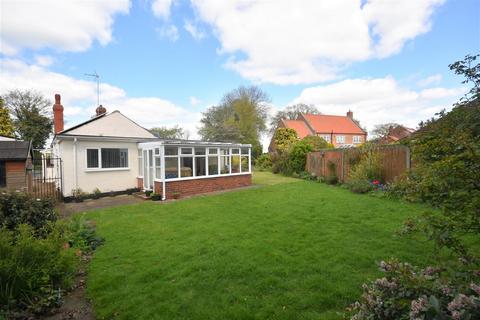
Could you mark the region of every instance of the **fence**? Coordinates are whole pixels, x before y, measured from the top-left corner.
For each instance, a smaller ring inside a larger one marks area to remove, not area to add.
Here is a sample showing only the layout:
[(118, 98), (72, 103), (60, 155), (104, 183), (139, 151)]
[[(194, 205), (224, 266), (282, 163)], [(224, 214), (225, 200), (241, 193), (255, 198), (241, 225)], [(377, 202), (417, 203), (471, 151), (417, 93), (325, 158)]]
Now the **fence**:
[[(333, 174), (330, 170), (335, 170), (335, 174), (341, 182), (348, 181), (351, 170), (353, 166), (360, 158), (365, 151), (360, 148), (345, 148), (341, 149), (326, 149), (315, 152), (312, 152), (307, 155), (306, 171), (317, 176), (326, 177)], [(400, 145), (386, 145), (373, 148), (373, 152), (378, 152), (382, 154), (383, 169), (384, 177), (386, 182), (392, 182), (395, 178), (408, 170), (411, 166), (410, 151), (408, 147)]]
[(53, 198), (61, 200), (62, 198), (62, 161), (60, 158), (46, 157), (41, 157), (32, 159), (32, 170), (27, 173), (27, 190), (37, 198)]

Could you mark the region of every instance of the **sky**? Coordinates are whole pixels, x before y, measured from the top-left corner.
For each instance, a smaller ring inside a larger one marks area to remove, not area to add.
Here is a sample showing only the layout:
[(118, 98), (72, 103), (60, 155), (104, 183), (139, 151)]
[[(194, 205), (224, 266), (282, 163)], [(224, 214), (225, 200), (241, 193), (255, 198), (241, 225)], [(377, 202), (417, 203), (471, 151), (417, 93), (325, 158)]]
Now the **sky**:
[(430, 118), (443, 109), (448, 109), (467, 91), (462, 79), (449, 70), (448, 65), (466, 55), (480, 53), (480, 0), (255, 0), (134, 0), (0, 0), (0, 95), (14, 89), (34, 89), (53, 101), (54, 94), (61, 94), (67, 128), (90, 118), (97, 106), (96, 81), (85, 74), (99, 73), (100, 79), (100, 102), (109, 111), (118, 110), (145, 127), (180, 125), (188, 131), (190, 138), (198, 138), (197, 131), (202, 114), (208, 107), (218, 104), (224, 94), (241, 85), (256, 85), (269, 94), (270, 114), (296, 103), (314, 104), (323, 114), (344, 115), (349, 109), (367, 130), (372, 130), (377, 123), (396, 122), (415, 128), (419, 122)]

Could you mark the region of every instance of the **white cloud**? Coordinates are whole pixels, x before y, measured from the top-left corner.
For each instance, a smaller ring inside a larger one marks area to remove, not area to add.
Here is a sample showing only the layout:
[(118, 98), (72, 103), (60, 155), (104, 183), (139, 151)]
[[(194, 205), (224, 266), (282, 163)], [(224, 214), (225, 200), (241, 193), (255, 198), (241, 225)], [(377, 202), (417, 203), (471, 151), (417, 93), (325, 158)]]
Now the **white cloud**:
[(189, 99), (191, 105), (194, 106), (198, 105), (198, 104), (202, 101), (197, 98), (193, 96), (190, 96)]
[(340, 69), (352, 62), (381, 57), (385, 57), (398, 52), (406, 42), (429, 30), (431, 16), (435, 7), (443, 3), (443, 0), (417, 0), (389, 1), (367, 0), (363, 8), (360, 0), (309, 0), (293, 2), (288, 0), (266, 1), (245, 0), (227, 1), (205, 0), (191, 0), (199, 19), (212, 26), (215, 35), (221, 43), (221, 52), (229, 56), (227, 67), (239, 72), (242, 76), (255, 81), (288, 84), (309, 83), (334, 79)]
[(118, 0), (114, 1), (108, 0), (84, 1), (77, 0), (67, 1), (45, 0), (43, 1), (2, 1), (2, 30), (0, 38), (0, 52), (7, 55), (14, 55), (24, 48), (34, 49), (51, 48), (61, 51), (83, 51), (89, 48), (94, 41), (98, 41), (101, 45), (105, 45), (112, 40), (112, 31), (113, 17), (120, 13), (126, 14), (129, 10), (130, 4), (128, 0)]
[(206, 36), (205, 32), (199, 29), (194, 23), (189, 20), (186, 20), (184, 23), (184, 27), (187, 32), (189, 32), (192, 37), (197, 41), (199, 41), (206, 37)]
[(389, 122), (398, 122), (410, 127), (416, 127), (418, 123), (431, 117), (438, 111), (451, 108), (452, 103), (456, 101), (465, 92), (465, 88), (438, 88), (416, 91), (400, 86), (394, 78), (390, 77), (372, 79), (348, 79), (327, 85), (311, 87), (303, 90), (293, 103), (304, 103), (316, 105), (322, 113), (344, 115), (350, 108), (354, 113), (354, 117), (370, 130), (377, 124)]
[[(37, 65), (29, 65), (21, 61), (12, 59), (1, 59), (0, 64), (2, 72), (0, 79), (0, 95), (12, 89), (35, 89), (52, 100), (55, 93), (61, 93), (67, 127), (89, 118), (95, 113), (96, 103), (96, 85), (95, 81), (76, 79), (47, 69)], [(100, 103), (104, 105), (108, 111), (118, 110), (147, 128), (162, 125), (170, 126), (177, 124), (193, 133), (192, 137), (196, 138), (196, 127), (201, 116), (200, 112), (192, 112), (167, 100), (157, 97), (129, 97), (123, 89), (107, 83), (100, 83)]]
[(170, 16), (171, 11), (171, 7), (174, 1), (172, 0), (154, 0), (152, 3), (152, 9), (155, 16), (159, 18), (165, 19), (165, 20), (169, 18)]
[(422, 87), (426, 87), (433, 84), (437, 84), (441, 82), (443, 78), (441, 74), (434, 74), (436, 75), (432, 75), (418, 81), (417, 84), (418, 85)]
[(50, 56), (44, 55), (34, 55), (35, 63), (40, 66), (47, 67), (53, 64), (54, 60), (54, 58)]
[(177, 27), (175, 25), (169, 24), (170, 25), (165, 25), (160, 28), (155, 29), (161, 38), (165, 38), (172, 42), (176, 42), (179, 38), (179, 35)]

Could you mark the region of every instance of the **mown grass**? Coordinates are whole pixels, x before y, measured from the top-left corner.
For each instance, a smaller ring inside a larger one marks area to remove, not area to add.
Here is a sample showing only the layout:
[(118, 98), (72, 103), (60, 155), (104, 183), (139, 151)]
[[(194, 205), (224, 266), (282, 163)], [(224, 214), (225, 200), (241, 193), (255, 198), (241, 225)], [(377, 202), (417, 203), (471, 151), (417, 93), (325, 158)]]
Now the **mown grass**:
[(407, 217), (418, 214), (422, 210), (419, 206), (363, 195), (357, 195), (343, 189), (318, 183), (261, 173), (255, 177), (256, 183), (264, 186), (211, 196), (205, 196), (164, 204), (148, 202), (87, 213), (88, 217), (95, 220), (99, 234), (105, 238), (105, 244), (96, 251), (89, 269), (87, 289), (98, 318), (146, 319), (339, 319), (345, 307), (356, 300), (361, 292), (361, 284), (380, 275), (375, 262), (394, 256), (422, 266), (430, 259), (431, 248), (423, 240), (400, 237), (395, 234)]

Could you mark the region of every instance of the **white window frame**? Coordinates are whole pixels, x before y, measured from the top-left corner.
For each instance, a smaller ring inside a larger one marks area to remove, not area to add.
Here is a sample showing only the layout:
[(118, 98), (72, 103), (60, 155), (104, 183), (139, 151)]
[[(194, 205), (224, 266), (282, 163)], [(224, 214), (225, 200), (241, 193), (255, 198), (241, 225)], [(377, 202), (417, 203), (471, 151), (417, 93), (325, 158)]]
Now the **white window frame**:
[(326, 141), (326, 142), (331, 143), (331, 135), (320, 135), (320, 137)]
[[(160, 182), (165, 181), (167, 182), (174, 181), (220, 177), (251, 174), (251, 147), (237, 146), (239, 147), (222, 146), (218, 147), (214, 146), (186, 146), (178, 145), (180, 146), (164, 145), (160, 152), (162, 160), (163, 166), (165, 166), (165, 161), (168, 158), (177, 158), (178, 169), (177, 178), (165, 178), (165, 167), (162, 170), (164, 173), (162, 177), (155, 177), (154, 181)], [(181, 177), (180, 157), (193, 157), (193, 172), (192, 176), (186, 177)], [(196, 167), (195, 158), (197, 157), (205, 157), (206, 167), (206, 175), (198, 176), (196, 174)], [(238, 149), (238, 156), (240, 157), (239, 172), (237, 173), (232, 173), (231, 159), (232, 157), (232, 149)], [(211, 157), (216, 155), (218, 164), (217, 165), (218, 171), (214, 174), (210, 174), (209, 169), (209, 157)], [(228, 159), (229, 167), (229, 172), (227, 173), (221, 174), (221, 158), (222, 156)], [(166, 155), (164, 150), (168, 147), (173, 147), (177, 148), (177, 155)], [(242, 157), (248, 157), (248, 171), (242, 170), (241, 161)], [(205, 155), (195, 155), (195, 147), (202, 148), (206, 148)], [(181, 148), (191, 148), (193, 154), (181, 154)], [(220, 150), (225, 148), (227, 151), (227, 155), (221, 155)], [(242, 153), (242, 148), (248, 148), (248, 153)], [(216, 150), (216, 153), (210, 153), (212, 149)]]
[(335, 137), (336, 143), (340, 143), (344, 144), (345, 142), (345, 135), (336, 135), (336, 139)]
[(361, 136), (355, 135), (357, 136), (353, 136), (352, 141), (355, 145), (356, 144), (362, 143), (362, 136)]
[[(85, 147), (85, 171), (88, 172), (109, 171), (126, 171), (130, 170), (130, 166), (129, 155), (130, 151), (128, 147), (109, 147), (104, 149), (126, 149), (127, 151), (127, 162), (128, 166), (126, 167), (110, 168), (103, 168), (102, 165), (102, 158), (101, 154), (102, 154), (101, 150), (105, 148), (93, 147)], [(87, 150), (97, 150), (98, 154), (98, 167), (88, 167), (88, 159)]]

